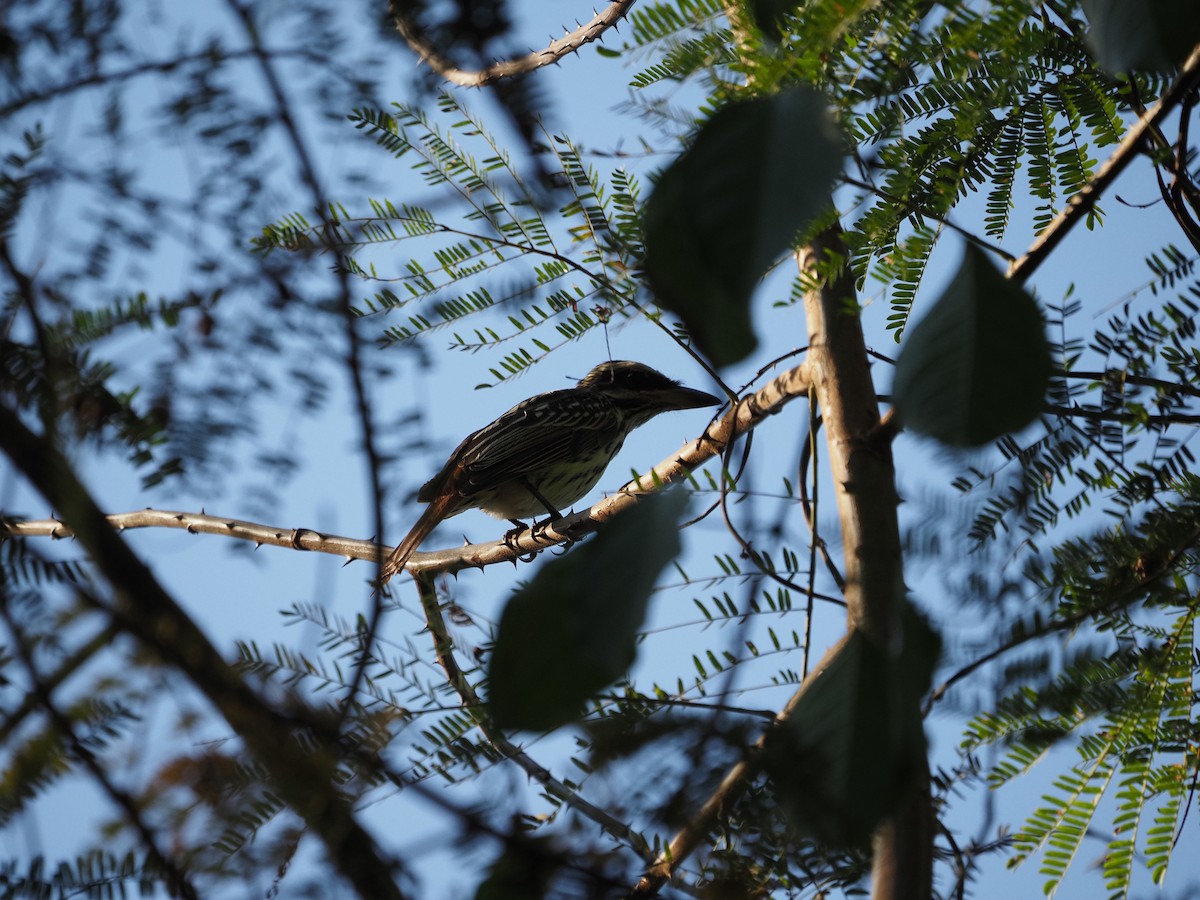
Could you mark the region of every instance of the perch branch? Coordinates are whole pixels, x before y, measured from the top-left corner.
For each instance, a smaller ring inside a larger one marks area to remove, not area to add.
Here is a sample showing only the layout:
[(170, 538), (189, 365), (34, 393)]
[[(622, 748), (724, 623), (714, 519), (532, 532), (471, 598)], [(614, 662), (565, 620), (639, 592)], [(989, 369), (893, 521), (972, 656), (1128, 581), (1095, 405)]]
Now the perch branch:
[[(537, 538), (528, 529), (510, 541), (498, 540), (437, 551), (414, 553), (407, 566), (412, 573), (431, 571), (451, 573), (515, 559), (554, 544), (577, 539), (598, 529), (601, 524), (637, 501), (637, 496), (681, 480), (713, 457), (718, 456), (729, 442), (748, 432), (796, 398), (807, 398), (809, 372), (803, 363), (777, 376), (760, 390), (740, 400), (737, 406), (712, 423), (701, 437), (690, 442), (648, 472), (590, 508), (538, 529)], [(310, 528), (287, 528), (201, 513), (147, 509), (110, 515), (106, 519), (118, 531), (144, 527), (177, 528), (193, 533), (214, 534), (254, 543), (330, 554), (375, 562), (392, 550), (373, 541), (326, 534)], [(59, 539), (75, 536), (70, 527), (59, 519), (19, 520), (0, 516), (0, 537), (49, 537)]]

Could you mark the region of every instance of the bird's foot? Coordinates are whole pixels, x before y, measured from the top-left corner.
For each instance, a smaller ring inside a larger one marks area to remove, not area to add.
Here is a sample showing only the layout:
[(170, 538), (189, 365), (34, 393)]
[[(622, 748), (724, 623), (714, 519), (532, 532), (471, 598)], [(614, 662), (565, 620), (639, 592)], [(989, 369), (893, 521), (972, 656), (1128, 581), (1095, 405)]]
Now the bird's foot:
[(526, 553), (522, 550), (517, 542), (517, 538), (528, 530), (532, 533), (532, 529), (527, 526), (522, 522), (515, 520), (509, 520), (514, 522), (514, 527), (505, 533), (503, 541), (506, 546), (517, 554), (516, 558), (524, 562), (530, 562), (536, 557), (539, 551), (535, 549)]
[(517, 538), (530, 528), (524, 522), (514, 519), (510, 519), (514, 527), (506, 532), (503, 539), (505, 545), (514, 550), (518, 550)]
[[(554, 542), (546, 536), (546, 529), (556, 522), (560, 522), (564, 517), (560, 514), (557, 515), (549, 515), (541, 521), (534, 521), (530, 526), (518, 520), (510, 520), (515, 527), (506, 532), (503, 540), (506, 545), (515, 551), (521, 552), (517, 539), (528, 531), (529, 535), (536, 541), (550, 543)], [(532, 550), (525, 559), (531, 559), (537, 554), (538, 550)], [(575, 539), (567, 538), (565, 542), (565, 546), (575, 543)]]
[(564, 518), (560, 515), (549, 516), (540, 522), (535, 521), (531, 529), (531, 535), (538, 541), (546, 540), (546, 529), (552, 524), (560, 521)]

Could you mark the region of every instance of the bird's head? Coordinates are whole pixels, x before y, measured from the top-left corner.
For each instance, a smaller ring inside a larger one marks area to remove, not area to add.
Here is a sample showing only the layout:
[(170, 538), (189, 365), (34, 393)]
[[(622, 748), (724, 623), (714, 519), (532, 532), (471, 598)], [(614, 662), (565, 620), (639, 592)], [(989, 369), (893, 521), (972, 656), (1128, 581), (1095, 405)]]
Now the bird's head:
[(634, 361), (608, 361), (596, 366), (578, 383), (578, 387), (602, 392), (628, 415), (643, 421), (662, 412), (721, 405), (722, 400), (711, 394), (686, 387), (648, 366)]

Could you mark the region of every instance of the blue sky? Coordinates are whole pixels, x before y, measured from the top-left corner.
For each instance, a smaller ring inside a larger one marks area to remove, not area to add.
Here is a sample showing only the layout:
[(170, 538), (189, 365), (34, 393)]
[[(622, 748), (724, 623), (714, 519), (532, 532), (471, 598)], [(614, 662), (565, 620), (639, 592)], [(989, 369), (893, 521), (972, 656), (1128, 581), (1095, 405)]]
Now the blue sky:
[[(521, 377), (495, 388), (478, 391), (496, 357), (448, 351), (446, 331), (422, 338), (435, 366), (424, 370), (408, 352), (376, 353), (394, 372), (369, 384), (378, 423), (388, 423), (427, 399), (436, 401), (421, 430), (429, 444), (390, 471), (387, 540), (397, 541), (418, 513), (399, 501), (433, 473), (460, 438), (530, 394), (565, 386), (606, 356), (643, 360), (694, 387), (712, 389), (700, 367), (648, 325), (637, 323), (604, 334), (598, 329)], [(222, 647), (250, 639), (266, 649), (275, 639), (317, 653), (315, 631), (284, 626), (279, 611), (295, 602), (316, 602), (349, 619), (368, 608), (367, 566), (267, 547), (252, 553), (215, 538), (144, 530), (128, 538)], [(372, 532), (365, 468), (345, 378), (329, 381), (330, 401), (317, 417), (286, 400), (261, 407), (262, 446), (296, 450), (304, 462), (281, 492), (271, 522), (367, 538)], [(1071, 286), (1084, 305), (1075, 325), (1085, 337), (1113, 304), (1149, 277), (1140, 259), (1172, 235), (1161, 210), (1124, 207), (1111, 196), (1103, 202), (1109, 217), (1104, 229), (1074, 232), (1029, 285), (1044, 302), (1059, 302)], [(631, 154), (620, 162), (645, 174), (675, 147), (619, 108), (635, 69), (587, 50), (536, 76), (552, 100), (547, 126), (590, 150)], [(685, 533), (682, 567), (696, 584), (662, 590), (655, 599), (635, 678), (642, 685), (688, 673), (692, 653), (721, 652), (736, 630), (705, 626), (691, 597), (726, 591), (744, 601), (746, 584), (704, 582), (721, 574), (713, 555), (731, 550), (718, 519), (712, 518)], [(369, 168), (381, 193), (395, 202), (425, 203), (433, 194), (399, 161), (362, 139), (348, 123), (323, 125), (313, 146), (318, 171), (352, 213), (366, 213), (367, 197), (346, 178), (355, 168)], [(156, 506), (254, 518), (262, 510), (247, 486), (227, 489), (214, 496), (201, 489), (147, 493), (119, 461), (86, 460), (92, 487), (113, 512)], [(807, 415), (797, 404), (759, 429), (749, 481), (755, 494), (732, 510), (743, 521), (780, 514), (783, 473), (793, 477)], [(0, 833), (0, 843), (25, 851), (74, 850), (92, 815), (110, 815), (77, 779), (48, 796), (35, 814)], [(435, 812), (419, 799), (398, 798), (371, 806), (371, 821), (401, 852), (421, 848), (428, 853), (424, 897), (456, 897), (480, 867), (460, 864), (450, 874), (429, 847)], [(632, 436), (600, 485), (609, 491), (621, 487), (630, 469), (645, 469), (697, 434), (705, 418), (697, 411), (661, 417)], [(917, 501), (924, 490), (948, 490), (951, 461), (919, 439), (902, 435), (897, 444), (897, 470), (909, 523), (929, 512)], [(764, 284), (755, 301), (762, 360), (788, 352), (805, 341), (801, 309), (773, 307), (789, 291), (790, 270)], [(480, 626), (496, 620), (510, 586), (534, 570), (524, 567), (463, 573), (445, 588)], [(147, 260), (128, 260), (124, 272), (142, 288), (172, 294), (188, 281), (181, 264), (191, 248), (180, 241)], [(915, 601), (950, 632), (971, 631), (948, 601), (936, 562), (909, 570)], [(1055, 762), (995, 795), (996, 819), (1017, 825), (1063, 763)], [(150, 185), (188, 185), (188, 158), (196, 149), (183, 134), (174, 153), (156, 141), (141, 173)], [(125, 748), (132, 775), (148, 773), (156, 761), (138, 751), (170, 728), (178, 698), (166, 697)], [(778, 707), (790, 689), (773, 687), (771, 663), (738, 670), (736, 702), (755, 707)], [(508, 526), (473, 512), (447, 522), (426, 548), (497, 538)], [(1041, 893), (1035, 861), (1010, 874), (991, 870), (974, 894), (981, 898)], [(523, 33), (532, 47), (560, 34), (562, 4), (532, 2), (520, 5)], [(168, 52), (173, 16), (198, 15), (196, 30), (229, 27), (218, 13), (164, 10), (167, 27), (138, 27), (130, 34), (150, 52)], [(401, 585), (401, 609), (388, 619), (386, 636), (398, 644), (428, 645), (410, 586)], [(889, 356), (897, 349), (884, 325), (889, 310), (885, 297), (869, 284), (863, 319), (869, 345)], [(961, 718), (940, 710), (928, 721), (935, 762), (949, 765), (961, 732)], [(938, 251), (917, 303), (918, 317), (956, 267), (960, 247), (949, 239)], [(1140, 161), (1118, 182), (1115, 192), (1138, 205), (1158, 198), (1149, 166)], [(1094, 897), (1102, 885), (1090, 864), (1102, 849), (1096, 841), (1057, 896)], [(543, 810), (521, 776), (501, 774), (474, 788), (482, 798), (525, 792), (533, 812)], [(79, 140), (86, 154), (89, 109), (79, 104), (60, 112), (52, 132)], [(1187, 831), (1167, 884), (1178, 890), (1195, 880), (1194, 828)], [(0, 472), (2, 506), (36, 516), (46, 514), (33, 499)], [(840, 611), (818, 606), (814, 643), (816, 657), (841, 630)], [(70, 194), (45, 201), (32, 220), (70, 221)], [(571, 751), (569, 737), (534, 742), (532, 751), (549, 763)], [(153, 336), (135, 335), (121, 351), (133, 379), (139, 376), (138, 356)], [(408, 58), (392, 60), (396, 99), (405, 99)], [(794, 546), (803, 546), (803, 524), (793, 504), (785, 532)], [(962, 827), (970, 829), (981, 813), (974, 797), (959, 802)], [(306, 203), (276, 184), (280, 217)], [(253, 460), (241, 457), (234, 485), (253, 485)], [(1031, 234), (1016, 228), (1004, 247), (1019, 255)], [(804, 629), (798, 612), (767, 623), (781, 630)], [(602, 801), (629, 785), (588, 782)], [(972, 228), (983, 201), (956, 214), (958, 224)], [(375, 316), (360, 323), (367, 339), (390, 322)], [(37, 256), (41, 230), (23, 235), (30, 258)], [(469, 647), (483, 639), (479, 630), (461, 629), (457, 636)], [(826, 512), (821, 526), (836, 546), (837, 522)], [(380, 254), (380, 264), (402, 265), (403, 249)], [(753, 364), (729, 372), (730, 384), (750, 379)], [(474, 109), (490, 110), (483, 94), (464, 92)], [(328, 259), (312, 259), (314, 283), (323, 278)], [(444, 848), (453, 854), (452, 830), (439, 830)], [(641, 137), (664, 155), (641, 156)], [(886, 366), (876, 365), (879, 389), (887, 388)], [(269, 362), (262, 369), (278, 380), (288, 376)], [(340, 338), (329, 334), (329, 353), (340, 352)], [(148, 83), (147, 106), (161, 98)], [(395, 444), (397, 433), (384, 431), (383, 441)], [(217, 739), (223, 730), (209, 727), (205, 736)]]

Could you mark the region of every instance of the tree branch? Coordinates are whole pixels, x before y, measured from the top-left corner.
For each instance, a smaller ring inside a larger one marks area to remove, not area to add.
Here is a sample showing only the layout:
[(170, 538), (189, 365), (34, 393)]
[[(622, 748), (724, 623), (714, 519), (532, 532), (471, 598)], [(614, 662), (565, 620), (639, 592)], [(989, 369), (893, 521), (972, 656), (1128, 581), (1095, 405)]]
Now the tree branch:
[(600, 826), (614, 837), (628, 844), (648, 862), (653, 857), (643, 837), (626, 824), (590, 802), (558, 779), (509, 740), (490, 720), (485, 706), (454, 656), (453, 644), (439, 606), (433, 581), (434, 574), (427, 571), (416, 576), (418, 591), (434, 646), (436, 658), (446, 674), (447, 681), (461, 699), (464, 711), (474, 719), (479, 729), (496, 750), (520, 767), (533, 780), (540, 784), (549, 794)]
[(483, 69), (474, 71), (460, 69), (419, 33), (414, 24), (401, 11), (401, 3), (393, 1), (391, 9), (398, 31), (420, 59), (439, 75), (454, 84), (465, 87), (483, 87), (504, 79), (527, 73), (556, 62), (585, 45), (598, 39), (627, 15), (636, 0), (616, 0), (587, 22), (560, 38), (552, 41), (544, 48), (514, 59), (498, 61)]
[[(794, 399), (807, 397), (808, 373), (803, 364), (781, 374), (709, 426), (705, 433), (653, 467), (649, 472), (588, 509), (538, 529), (536, 538), (529, 529), (511, 539), (486, 542), (438, 551), (414, 553), (407, 566), (410, 572), (455, 572), (502, 562), (511, 562), (527, 554), (592, 533), (620, 511), (637, 502), (637, 496), (681, 480), (710, 459), (719, 455), (730, 442), (755, 428)], [(392, 550), (372, 541), (327, 534), (303, 527), (289, 528), (206, 514), (148, 509), (106, 516), (107, 523), (116, 530), (150, 527), (183, 529), (191, 533), (214, 534), (249, 542), (378, 562)], [(49, 537), (58, 539), (76, 536), (69, 524), (57, 518), (23, 521), (0, 517), (0, 537)]]
[(629, 896), (641, 898), (654, 896), (706, 837), (713, 825), (737, 800), (750, 782), (760, 772), (762, 752), (771, 730), (787, 720), (795, 708), (849, 641), (851, 634), (848, 630), (831, 646), (774, 719), (771, 725), (755, 743), (745, 758), (730, 769), (715, 790), (696, 813), (678, 832), (639, 881)]
[(88, 771), (107, 797), (123, 814), (147, 850), (147, 860), (161, 869), (170, 894), (189, 900), (197, 900), (199, 894), (183, 866), (167, 853), (157, 835), (143, 814), (141, 806), (133, 795), (117, 786), (92, 751), (77, 734), (70, 719), (54, 702), (51, 689), (42, 679), (36, 667), (28, 640), (4, 602), (0, 602), (0, 615), (12, 635), (17, 658), (21, 661), (31, 684), (30, 694), (47, 715), (53, 726), (72, 753)]
[[(847, 257), (838, 229), (833, 229), (799, 253), (798, 259), (807, 283), (816, 285), (804, 296), (810, 343), (807, 361), (799, 367), (820, 401), (843, 532), (848, 629), (805, 678), (771, 725), (775, 727), (786, 720), (857, 630), (886, 647), (895, 645), (898, 614), (904, 593), (894, 479), (889, 442), (882, 427), (859, 317), (845, 313), (854, 297), (853, 280), (847, 267), (827, 285), (817, 271), (830, 253)], [(928, 897), (932, 859), (928, 786), (920, 782), (909, 804), (882, 825), (876, 838), (875, 897)], [(716, 790), (670, 842), (631, 892), (632, 897), (648, 897), (656, 894), (699, 845), (720, 815), (733, 804), (760, 769), (761, 751), (771, 729), (766, 730), (741, 762), (731, 768)]]
[[(906, 598), (897, 508), (899, 502), (891, 451), (891, 430), (882, 424), (859, 314), (853, 313), (857, 297), (849, 264), (841, 265), (835, 277), (821, 275), (831, 262), (850, 258), (838, 226), (834, 225), (797, 254), (802, 278), (814, 286), (805, 292), (805, 311), (810, 344), (808, 361), (827, 439), (829, 466), (841, 523), (848, 634), (857, 631), (892, 656), (907, 640), (900, 621)], [(912, 787), (897, 809), (878, 824), (873, 841), (873, 897), (877, 900), (930, 897), (932, 873), (932, 824), (926, 755), (914, 754), (922, 763), (911, 773)], [(911, 710), (901, 708), (895, 685), (878, 684), (874, 690), (892, 693), (888, 705), (896, 710), (897, 717), (920, 714), (915, 702)]]
[(1018, 284), (1026, 282), (1080, 219), (1092, 209), (1099, 198), (1128, 165), (1139, 151), (1142, 141), (1152, 129), (1158, 128), (1165, 117), (1200, 84), (1200, 45), (1197, 45), (1184, 63), (1177, 78), (1155, 107), (1137, 120), (1110, 157), (1083, 188), (1071, 198), (1051, 223), (1040, 233), (1026, 253), (1011, 264), (1008, 270), (1008, 278)]
[[(50, 441), (30, 431), (17, 414), (0, 404), (0, 448), (48, 501), (59, 508), (112, 590), (116, 601), (98, 607), (117, 627), (133, 636), (165, 665), (178, 669), (216, 708), (268, 772), (279, 795), (323, 842), (332, 862), (361, 897), (400, 900), (403, 896), (393, 877), (394, 860), (386, 859), (371, 834), (360, 824), (348, 799), (338, 790), (335, 780), (340, 751), (330, 727), (313, 712), (295, 702), (289, 716), (268, 703), (247, 685), (108, 522), (64, 455)], [(297, 731), (308, 731), (313, 746), (296, 741)]]

